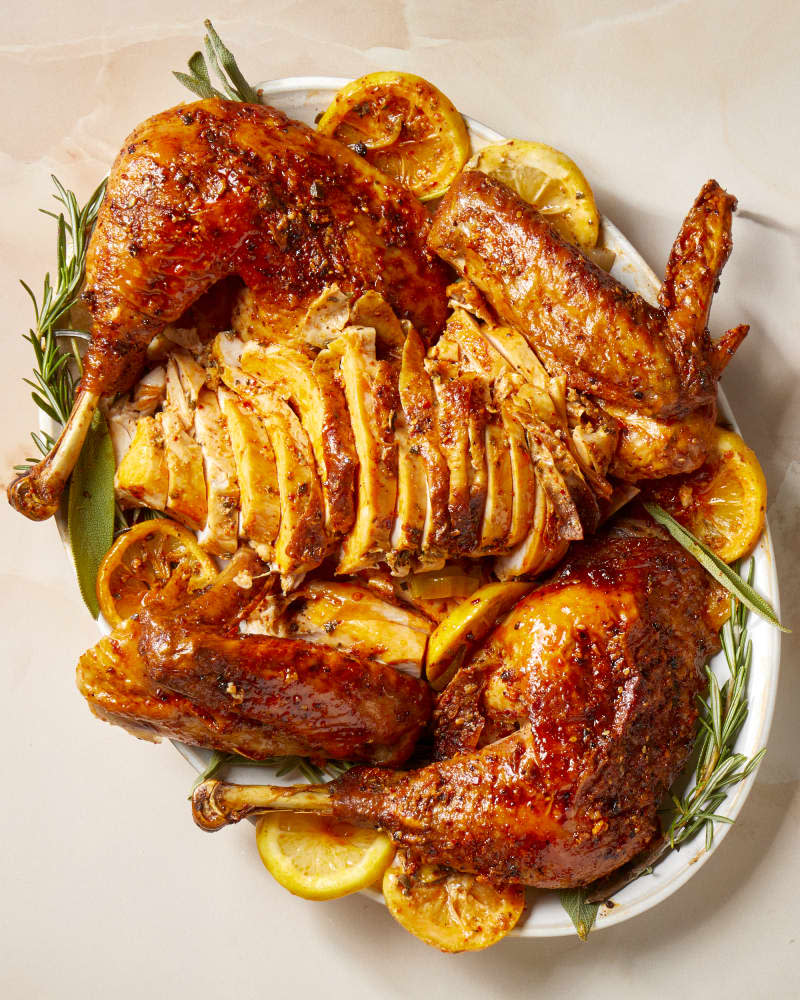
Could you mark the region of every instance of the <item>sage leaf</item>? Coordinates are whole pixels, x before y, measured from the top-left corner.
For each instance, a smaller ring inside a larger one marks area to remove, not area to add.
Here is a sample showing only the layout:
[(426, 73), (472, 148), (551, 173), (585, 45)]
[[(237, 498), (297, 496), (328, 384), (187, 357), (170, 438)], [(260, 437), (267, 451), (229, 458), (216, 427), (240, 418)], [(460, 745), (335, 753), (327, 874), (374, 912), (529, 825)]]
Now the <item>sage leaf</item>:
[(769, 602), (754, 590), (752, 586), (718, 557), (715, 553), (657, 504), (645, 502), (644, 506), (656, 522), (664, 527), (674, 539), (686, 549), (705, 569), (715, 579), (745, 606), (785, 633), (792, 631), (782, 625)]
[[(234, 57), (224, 44), (215, 30), (211, 21), (207, 19), (203, 22), (208, 35), (204, 39), (210, 59), (214, 56), (214, 61), (218, 60), (217, 69), (224, 86), (232, 99), (236, 99), (249, 103), (259, 104), (259, 96), (243, 76)], [(228, 85), (225, 74), (233, 86)], [(222, 70), (218, 69), (221, 62)]]
[(585, 942), (595, 922), (600, 907), (600, 903), (592, 903), (588, 901), (588, 889), (583, 888), (565, 889), (558, 892), (561, 904), (573, 923), (581, 940)]
[(197, 76), (191, 76), (181, 72), (173, 71), (173, 76), (184, 86), (202, 99), (208, 99), (217, 96), (222, 96), (208, 82)]
[(80, 591), (86, 605), (94, 618), (98, 618), (100, 611), (96, 593), (96, 578), (100, 563), (113, 542), (114, 524), (114, 482), (115, 464), (111, 440), (104, 416), (98, 410), (95, 414), (77, 463), (72, 475), (69, 492), (67, 521), (70, 547), (76, 571)]
[[(195, 52), (188, 61), (189, 74), (181, 72), (172, 72), (176, 79), (193, 93), (204, 99), (214, 97), (255, 104), (260, 104), (259, 92), (248, 83), (241, 72), (233, 55), (224, 44), (215, 30), (210, 20), (203, 21), (207, 32), (204, 38), (205, 55), (200, 51)], [(220, 80), (224, 93), (212, 85), (212, 75)]]

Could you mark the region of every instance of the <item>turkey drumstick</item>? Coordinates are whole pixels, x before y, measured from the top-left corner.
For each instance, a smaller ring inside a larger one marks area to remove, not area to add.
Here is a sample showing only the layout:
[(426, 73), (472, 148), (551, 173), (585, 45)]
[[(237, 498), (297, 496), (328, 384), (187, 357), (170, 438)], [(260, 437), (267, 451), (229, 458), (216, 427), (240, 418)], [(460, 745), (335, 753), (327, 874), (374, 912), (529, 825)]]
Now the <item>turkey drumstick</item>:
[(704, 687), (703, 664), (718, 648), (717, 633), (727, 606), (723, 592), (676, 543), (659, 537), (617, 537), (577, 545), (557, 575), (518, 604), (473, 660), (459, 672), (441, 697), (436, 718), (436, 762), (412, 772), (356, 767), (328, 785), (292, 790), (205, 783), (196, 790), (192, 807), (197, 824), (211, 830), (250, 814), (274, 808), (321, 811), (360, 825), (382, 828), (425, 861), (501, 881), (551, 888), (585, 885), (619, 868), (657, 839), (659, 801), (685, 765), (692, 746), (697, 716), (696, 697)]
[(349, 294), (375, 288), (429, 340), (443, 327), (446, 311), (446, 269), (424, 246), (430, 221), (423, 205), (402, 185), (380, 173), (347, 147), (268, 107), (212, 99), (172, 108), (145, 121), (128, 138), (113, 167), (88, 251), (85, 296), (93, 317), (93, 334), (73, 415), (51, 454), (9, 488), (9, 500), (18, 511), (38, 521), (54, 514), (100, 397), (129, 389), (141, 371), (148, 343), (160, 329), (179, 318), (214, 282), (238, 273), (281, 322), (289, 322), (325, 286), (336, 283)]

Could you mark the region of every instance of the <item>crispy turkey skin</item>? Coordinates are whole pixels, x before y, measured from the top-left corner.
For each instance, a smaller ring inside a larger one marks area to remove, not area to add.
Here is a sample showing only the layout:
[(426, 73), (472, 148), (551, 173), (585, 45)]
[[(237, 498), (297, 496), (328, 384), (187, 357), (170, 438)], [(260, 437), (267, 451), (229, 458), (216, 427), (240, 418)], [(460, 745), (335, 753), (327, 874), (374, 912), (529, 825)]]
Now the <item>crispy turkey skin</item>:
[(696, 697), (704, 688), (703, 664), (719, 649), (717, 634), (725, 608), (722, 591), (676, 543), (657, 537), (623, 537), (578, 544), (555, 576), (513, 609), (475, 659), (458, 673), (441, 697), (436, 711), (436, 763), (409, 773), (358, 768), (339, 778), (331, 788), (334, 813), (342, 818), (384, 829), (427, 861), (494, 879), (546, 888), (586, 885), (612, 872), (646, 848), (659, 833), (657, 810), (661, 797), (685, 765), (692, 746), (697, 718)]
[(712, 344), (705, 326), (715, 286), (731, 250), (731, 216), (737, 202), (714, 181), (707, 182), (686, 219), (671, 254), (658, 308), (652, 306), (608, 275), (560, 237), (544, 217), (503, 184), (476, 171), (466, 171), (453, 183), (437, 212), (429, 238), (430, 246), (484, 292), (504, 321), (523, 330), (550, 373), (564, 372), (571, 387), (654, 417), (674, 418), (715, 399), (716, 383)]
[(147, 342), (160, 327), (176, 319), (216, 281), (236, 273), (277, 313), (297, 314), (327, 284), (337, 282), (350, 293), (377, 288), (401, 316), (411, 319), (426, 337), (433, 337), (445, 322), (446, 269), (424, 246), (429, 224), (425, 208), (407, 189), (374, 169), (349, 148), (268, 107), (211, 99), (173, 108), (147, 119), (128, 137), (113, 167), (88, 252), (86, 297), (94, 320), (94, 335), (85, 363), (83, 387), (107, 392), (125, 390), (139, 374)]
[(242, 548), (209, 589), (187, 602), (185, 592), (170, 593), (171, 586), (147, 602), (147, 606), (82, 655), (77, 666), (77, 685), (96, 716), (155, 742), (163, 736), (201, 747), (236, 753), (255, 759), (285, 755), (356, 760), (398, 766), (408, 758), (430, 717), (431, 693), (425, 682), (382, 663), (303, 640), (237, 633), (238, 622), (256, 605), (268, 584), (265, 568), (252, 551)]

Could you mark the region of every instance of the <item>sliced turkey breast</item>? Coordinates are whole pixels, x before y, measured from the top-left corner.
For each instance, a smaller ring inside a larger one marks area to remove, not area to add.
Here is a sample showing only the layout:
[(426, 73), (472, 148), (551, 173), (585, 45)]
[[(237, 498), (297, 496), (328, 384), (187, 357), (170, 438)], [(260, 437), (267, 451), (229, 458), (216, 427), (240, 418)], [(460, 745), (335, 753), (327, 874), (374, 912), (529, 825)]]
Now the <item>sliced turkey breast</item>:
[(261, 380), (274, 392), (292, 405), (310, 439), (324, 496), (326, 529), (332, 537), (344, 535), (351, 529), (355, 516), (355, 479), (357, 460), (351, 427), (348, 419), (344, 395), (328, 366), (319, 364), (297, 349), (283, 345), (264, 345), (251, 341), (244, 346), (240, 357), (243, 370)]
[(194, 418), (195, 437), (202, 451), (206, 484), (208, 510), (206, 524), (199, 536), (199, 542), (206, 550), (218, 555), (229, 555), (236, 551), (238, 544), (239, 508), (240, 492), (230, 435), (217, 398), (217, 393), (204, 387), (199, 393)]
[(117, 466), (114, 483), (118, 500), (123, 507), (134, 507), (143, 506), (163, 511), (167, 503), (169, 479), (160, 413), (154, 417), (146, 416), (139, 418), (130, 446)]
[(393, 418), (398, 406), (396, 372), (391, 364), (376, 360), (374, 328), (347, 327), (340, 337), (329, 346), (328, 351), (340, 358), (339, 371), (349, 414), (359, 463), (357, 512), (354, 526), (343, 542), (337, 572), (341, 574), (354, 573), (374, 566), (385, 557), (391, 546), (391, 535), (397, 499), (397, 446), (392, 433)]
[(440, 563), (446, 551), (450, 527), (449, 512), (449, 469), (441, 448), (438, 411), (435, 392), (429, 375), (425, 368), (425, 347), (418, 333), (413, 328), (408, 330), (403, 348), (398, 383), (398, 391), (410, 448), (418, 453), (424, 465), (426, 485), (426, 514), (422, 538), (422, 558), (425, 564)]
[(239, 537), (250, 542), (264, 562), (272, 563), (274, 556), (274, 545), (280, 526), (280, 494), (274, 453), (263, 421), (251, 403), (222, 385), (218, 391), (219, 402), (230, 436), (240, 494)]

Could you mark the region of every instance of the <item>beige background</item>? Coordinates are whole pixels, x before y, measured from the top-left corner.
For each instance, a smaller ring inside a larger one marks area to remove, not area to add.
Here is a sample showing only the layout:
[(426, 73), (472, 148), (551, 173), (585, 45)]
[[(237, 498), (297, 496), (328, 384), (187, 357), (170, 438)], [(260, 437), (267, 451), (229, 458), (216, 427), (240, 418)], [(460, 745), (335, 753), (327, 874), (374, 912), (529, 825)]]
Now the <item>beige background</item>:
[[(85, 0), (5, 4), (0, 48), (2, 287), (5, 381), (0, 400), (0, 476), (27, 452), (26, 435), (36, 418), (21, 378), (30, 366), (29, 348), (19, 339), (31, 316), (18, 276), (37, 286), (54, 253), (52, 224), (34, 211), (49, 200), (51, 170), (84, 196), (102, 175), (127, 132), (142, 118), (186, 96), (168, 71), (181, 68), (202, 37), (201, 17), (210, 13), (250, 79), (317, 73), (354, 77), (379, 68), (410, 69), (434, 80), (463, 110), (509, 135), (542, 139), (571, 153), (591, 180), (599, 203), (659, 272), (684, 213), (704, 180), (713, 175), (741, 199), (733, 255), (712, 314), (714, 331), (748, 321), (753, 330), (723, 383), (746, 434), (765, 465), (786, 620), (800, 630), (798, 516), (800, 485), (800, 280), (800, 81), (797, 64), (800, 11), (788, 0), (749, 2), (486, 2), (289, 0), (196, 5), (185, 0), (140, 0), (135, 6)], [(434, 953), (399, 930), (383, 910), (360, 896), (329, 904), (306, 904), (283, 893), (261, 868), (248, 826), (210, 837), (193, 828), (185, 798), (191, 778), (187, 764), (168, 746), (150, 747), (93, 720), (73, 686), (73, 665), (97, 634), (81, 603), (53, 524), (31, 525), (0, 506), (1, 553), (3, 804), (0, 814), (0, 994), (4, 997), (242, 997), (569, 996), (590, 992), (596, 998), (800, 995), (797, 931), (799, 883), (798, 637), (785, 641), (781, 687), (770, 750), (740, 821), (716, 856), (685, 888), (652, 912), (579, 943), (576, 939), (506, 941), (489, 953), (451, 958)]]

